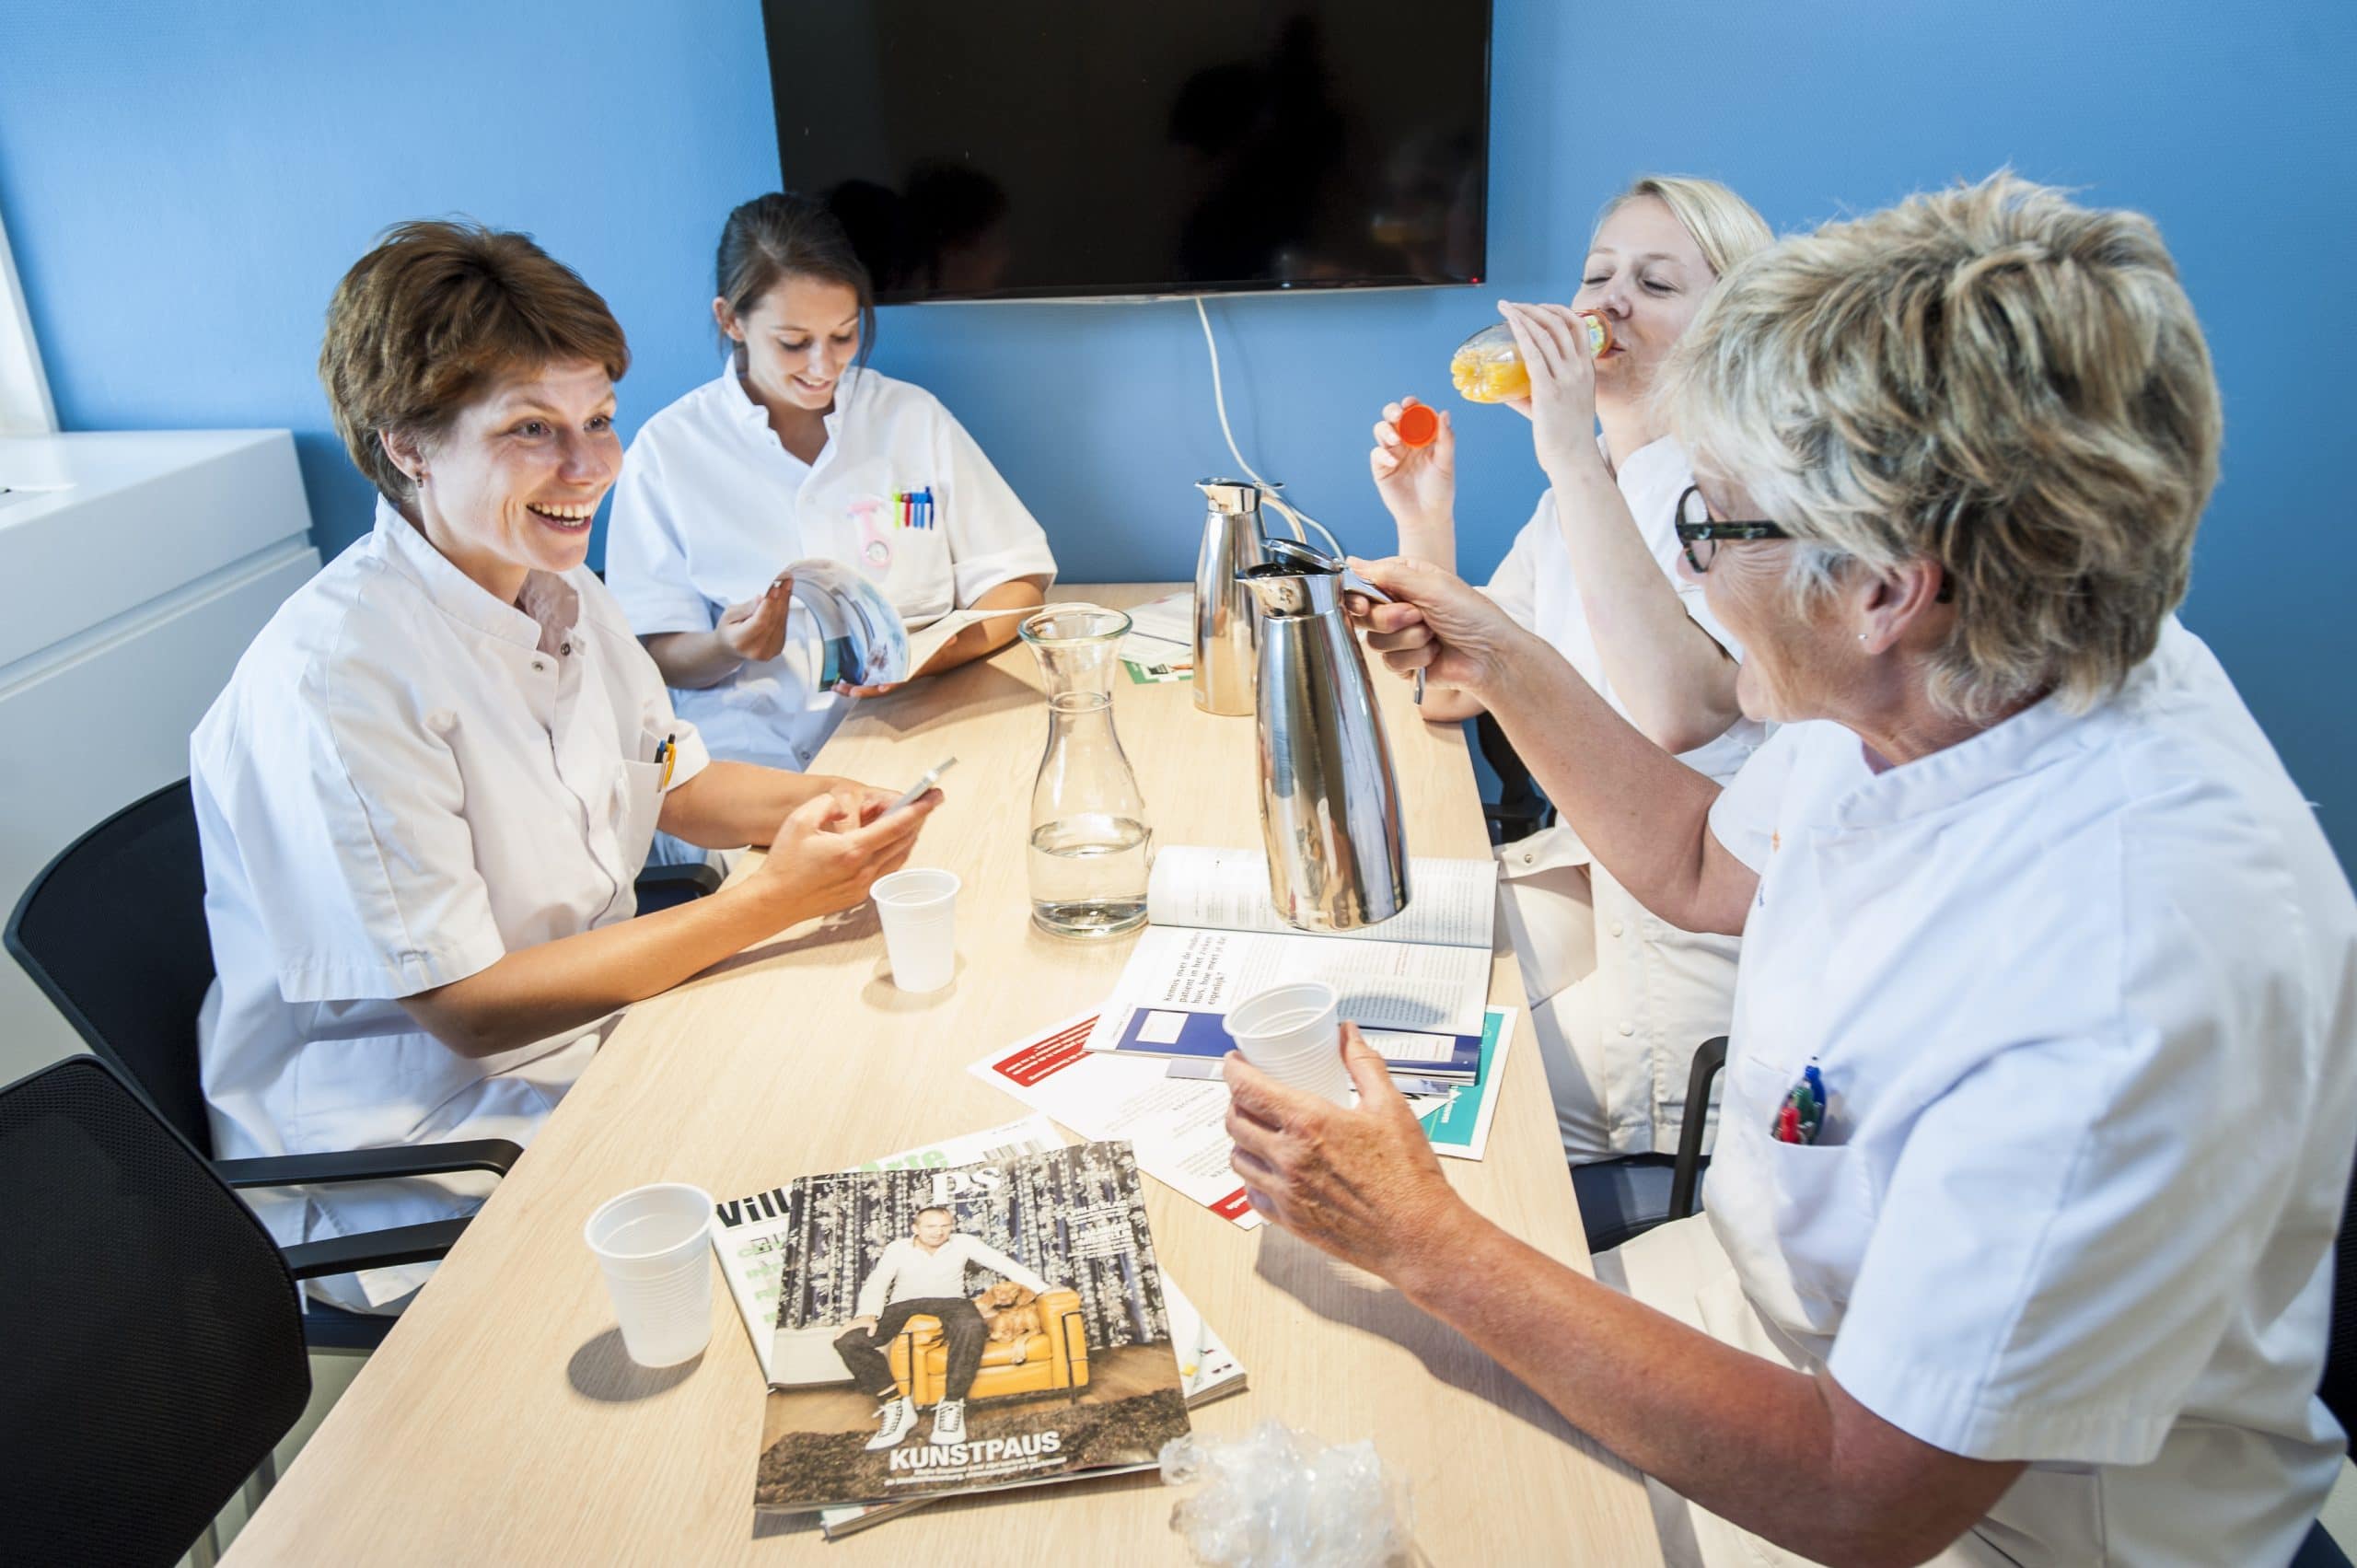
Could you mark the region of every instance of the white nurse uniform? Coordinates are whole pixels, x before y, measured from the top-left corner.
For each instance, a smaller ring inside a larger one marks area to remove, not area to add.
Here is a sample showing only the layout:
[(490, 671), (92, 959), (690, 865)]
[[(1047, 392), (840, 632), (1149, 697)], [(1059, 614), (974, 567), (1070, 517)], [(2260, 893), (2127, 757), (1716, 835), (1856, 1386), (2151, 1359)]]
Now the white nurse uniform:
[[(609, 583), (639, 634), (710, 631), (727, 606), (756, 597), (793, 561), (820, 557), (856, 565), (911, 626), (921, 626), (1017, 577), (1052, 578), (1056, 565), (1042, 530), (971, 437), (938, 401), (921, 388), (857, 367), (842, 374), (822, 450), (807, 465), (785, 450), (730, 362), (717, 377), (652, 416), (632, 442), (614, 496), (605, 559)], [(713, 755), (803, 771), (843, 715), (840, 699), (807, 683), (789, 653), (741, 669), (713, 688), (674, 691), (675, 706), (700, 728)], [(897, 496), (929, 492), (931, 507), (917, 528)]]
[[(2327, 1342), (2335, 1236), (2357, 1133), (2357, 901), (2305, 803), (2208, 648), (2173, 620), (2121, 693), (2080, 715), (2049, 700), (1958, 746), (1877, 773), (1852, 733), (1824, 721), (1782, 728), (1714, 804), (1712, 832), (1761, 877), (1747, 925), (1717, 1145), (1701, 1216), (1655, 1230), (1597, 1261), (1640, 1297), (1730, 1342), (1829, 1375), (1875, 1414), (1938, 1449), (2030, 1467), (1943, 1563), (2255, 1563), (2288, 1562), (2340, 1469), (2344, 1437), (2316, 1395)], [(1830, 1104), (1815, 1144), (1779, 1142), (1770, 1132), (1784, 1096), (1814, 1063)], [(1794, 1560), (1689, 1506), (1696, 1561), (1750, 1564)]]
[[(461, 1056), (419, 1028), (397, 1000), (479, 973), (509, 952), (628, 919), (663, 799), (657, 746), (677, 745), (668, 787), (683, 785), (707, 761), (694, 726), (675, 717), (659, 675), (610, 597), (586, 569), (528, 577), (517, 609), (479, 587), (382, 501), (373, 528), (287, 600), (258, 636), (192, 738), (192, 784), (201, 831), (216, 978), (198, 1020), (203, 1078), (219, 1155), (249, 1157), (490, 1137), (526, 1142), (612, 1026), (613, 1018), (485, 1059)], [(424, 1179), (250, 1193), (256, 1210), (282, 1244), (456, 1216), (477, 1206), (462, 1179)], [(358, 1310), (382, 1307), (416, 1289), (432, 1265), (409, 1265), (312, 1283), (320, 1295)]]
[[(1568, 1156), (1577, 1162), (1676, 1148), (1693, 1051), (1703, 1040), (1724, 1032), (1732, 998), (1736, 945), (1732, 938), (1680, 931), (1644, 910), (1591, 856), (1575, 831), (1560, 824), (1498, 849), (1502, 908), (1517, 951), (1536, 1035), (1556, 1102), (1559, 1129)], [(1484, 590), (1519, 623), (1545, 639), (1618, 711), (1625, 712), (1606, 676), (1550, 490)], [(1675, 505), (1693, 480), (1683, 447), (1665, 436), (1633, 453), (1616, 469), (1615, 481), (1645, 542), (1693, 621), (1736, 657), (1741, 650), (1706, 609), (1699, 582), (1682, 580), (1676, 568)], [(1759, 724), (1740, 719), (1720, 737), (1680, 757), (1683, 762), (1721, 782), (1732, 777), (1767, 734)]]

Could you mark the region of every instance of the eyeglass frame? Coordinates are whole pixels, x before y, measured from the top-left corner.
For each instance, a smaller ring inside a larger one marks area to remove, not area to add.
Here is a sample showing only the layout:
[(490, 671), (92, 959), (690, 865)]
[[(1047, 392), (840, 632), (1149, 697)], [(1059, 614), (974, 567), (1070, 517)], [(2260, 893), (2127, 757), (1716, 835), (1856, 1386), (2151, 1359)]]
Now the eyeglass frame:
[[(1794, 538), (1783, 527), (1767, 519), (1732, 520), (1708, 520), (1694, 524), (1682, 520), (1689, 497), (1700, 497), (1699, 486), (1689, 484), (1678, 496), (1673, 510), (1675, 530), (1686, 560), (1699, 576), (1709, 571), (1709, 560), (1715, 558), (1715, 542), (1721, 540), (1754, 540)], [(1708, 541), (1714, 545), (1710, 558), (1698, 557), (1693, 545)]]
[[(1744, 540), (1791, 539), (1795, 537), (1782, 526), (1766, 519), (1736, 520), (1710, 520), (1691, 524), (1681, 519), (1689, 496), (1700, 496), (1699, 485), (1689, 484), (1679, 495), (1674, 508), (1674, 529), (1686, 559), (1698, 576), (1708, 574), (1710, 560), (1715, 560), (1715, 541), (1726, 540)], [(1955, 578), (1942, 566), (1941, 584), (1935, 595), (1936, 603), (1950, 603), (1955, 599)], [(1712, 541), (1714, 547), (1710, 558), (1698, 558), (1693, 549), (1694, 543)]]

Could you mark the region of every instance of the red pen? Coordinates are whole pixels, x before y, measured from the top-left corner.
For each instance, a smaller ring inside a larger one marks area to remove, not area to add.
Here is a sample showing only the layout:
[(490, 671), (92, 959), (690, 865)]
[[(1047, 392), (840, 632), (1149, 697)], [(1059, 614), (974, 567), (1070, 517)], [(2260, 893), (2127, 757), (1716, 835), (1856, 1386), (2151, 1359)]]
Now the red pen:
[(1788, 1103), (1782, 1107), (1776, 1122), (1775, 1134), (1778, 1141), (1786, 1144), (1798, 1144), (1804, 1142), (1798, 1109)]

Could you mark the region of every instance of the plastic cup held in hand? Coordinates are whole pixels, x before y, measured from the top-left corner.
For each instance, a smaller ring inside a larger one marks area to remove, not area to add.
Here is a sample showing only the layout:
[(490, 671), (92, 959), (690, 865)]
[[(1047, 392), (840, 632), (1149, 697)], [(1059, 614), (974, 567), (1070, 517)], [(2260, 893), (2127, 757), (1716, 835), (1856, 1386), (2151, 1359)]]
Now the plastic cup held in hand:
[(601, 1265), (627, 1352), (634, 1362), (650, 1368), (670, 1367), (693, 1358), (706, 1347), (711, 1332), (712, 1297), (709, 1228), (714, 1210), (713, 1199), (701, 1189), (683, 1183), (657, 1183), (633, 1189), (607, 1202), (592, 1214), (585, 1227), (585, 1238)]
[(954, 873), (933, 868), (911, 868), (877, 879), (870, 890), (877, 909), (894, 983), (900, 990), (920, 993), (936, 991), (949, 984), (955, 974), (955, 903), (962, 883)]
[(1353, 1103), (1352, 1083), (1341, 1058), (1338, 996), (1332, 986), (1320, 982), (1295, 982), (1266, 989), (1237, 1003), (1225, 1016), (1225, 1028), (1248, 1063), (1271, 1078), (1347, 1107)]

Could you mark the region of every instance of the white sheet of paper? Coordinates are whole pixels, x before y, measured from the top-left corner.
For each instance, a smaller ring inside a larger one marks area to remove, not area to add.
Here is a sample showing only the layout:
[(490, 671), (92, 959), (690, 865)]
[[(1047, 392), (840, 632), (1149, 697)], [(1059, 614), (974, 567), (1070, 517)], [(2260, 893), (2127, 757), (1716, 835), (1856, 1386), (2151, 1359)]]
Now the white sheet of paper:
[(1140, 1169), (1244, 1229), (1260, 1224), (1229, 1163), (1232, 1146), (1225, 1127), (1229, 1097), (1224, 1082), (1167, 1078), (1164, 1059), (1087, 1051), (1084, 1046), (1097, 1016), (1090, 1013), (1075, 1016), (970, 1064), (971, 1074), (1090, 1140), (1126, 1139), (1132, 1144)]
[[(1158, 850), (1149, 881), (1148, 915), (1152, 923), (1301, 935), (1279, 918), (1271, 901), (1266, 858), (1260, 851), (1173, 844)], [(1318, 935), (1318, 938), (1450, 946), (1490, 950), (1493, 938), (1497, 868), (1495, 861), (1411, 857), (1410, 864), (1410, 907), (1390, 921), (1348, 932)]]
[(1317, 936), (1151, 925), (1139, 937), (1093, 1043), (1102, 1046), (1118, 1037), (1131, 1009), (1141, 1007), (1225, 1014), (1240, 999), (1282, 981), (1319, 981), (1336, 987), (1343, 1018), (1368, 1027), (1448, 1035), (1479, 1035), (1487, 996), (1491, 955), (1487, 948), (1450, 947), (1374, 941), (1341, 942)]
[(950, 639), (972, 625), (995, 617), (1009, 617), (1030, 612), (1025, 609), (984, 610), (968, 609), (952, 611), (921, 628), (911, 628), (907, 633), (910, 650), (910, 669), (912, 674), (923, 669)]

